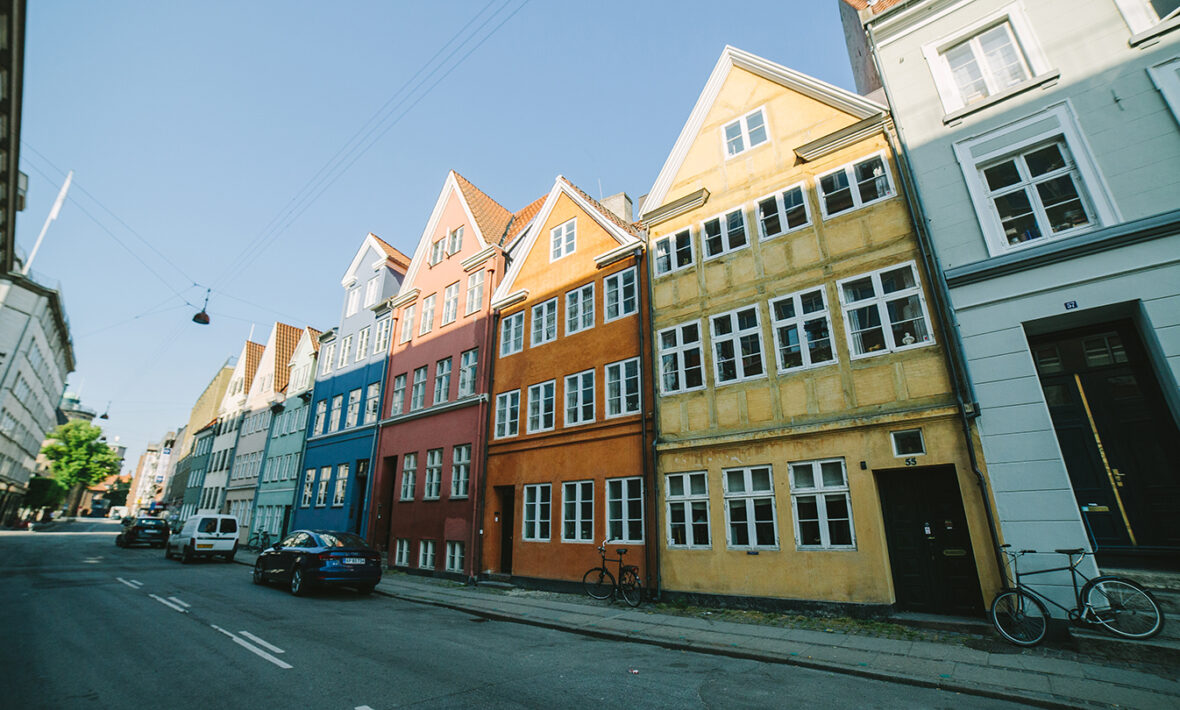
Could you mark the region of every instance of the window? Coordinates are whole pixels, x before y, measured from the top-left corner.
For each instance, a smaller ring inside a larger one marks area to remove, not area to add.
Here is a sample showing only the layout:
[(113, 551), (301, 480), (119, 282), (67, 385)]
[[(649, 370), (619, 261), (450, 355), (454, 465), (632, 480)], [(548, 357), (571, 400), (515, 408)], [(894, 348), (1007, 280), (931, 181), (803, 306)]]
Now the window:
[(380, 383), (370, 383), (367, 387), (366, 391), (364, 423), (369, 424), (376, 422), (379, 414), (380, 396)]
[(351, 316), (358, 312), (360, 300), (360, 288), (354, 288), (349, 290), (347, 297), (346, 316)]
[(824, 288), (820, 287), (774, 299), (769, 302), (772, 319), (778, 363), (779, 372), (835, 362), (835, 356), (830, 335), (831, 327)]
[(319, 435), (324, 433), (324, 429), (327, 409), (327, 404), (326, 400), (320, 400), (316, 405), (316, 411), (313, 431), (313, 435)]
[(777, 548), (777, 533), (772, 472), (769, 465), (723, 470), (724, 491), (728, 532), (728, 546), (732, 548)]
[(562, 491), (562, 540), (566, 542), (594, 542), (593, 515), (593, 481), (563, 482)]
[(810, 217), (802, 184), (797, 184), (761, 199), (757, 203), (760, 238), (766, 239), (795, 230), (810, 224)]
[(400, 335), (399, 342), (404, 343), (410, 341), (412, 336), (413, 331), (414, 313), (415, 307), (411, 305), (403, 309)]
[(638, 357), (605, 365), (606, 387), (606, 417), (614, 417), (638, 413), (640, 409), (640, 362)]
[(535, 347), (555, 340), (557, 333), (557, 299), (553, 298), (533, 306), (531, 310), (531, 333), (530, 346)]
[(433, 266), (441, 262), (444, 256), (446, 245), (446, 239), (440, 239), (433, 242), (431, 246), (430, 258), (429, 263)]
[(418, 567), (424, 569), (434, 569), (435, 565), (435, 541), (431, 540), (421, 540), (419, 543), (419, 554)]
[(366, 285), (364, 304), (366, 307), (374, 305), (377, 301), (379, 293), (380, 281), (380, 277), (376, 277), (369, 280)]
[(610, 479), (606, 480), (607, 496), (607, 535), (610, 540), (633, 543), (642, 543), (644, 539), (643, 530), (643, 494), (642, 479), (638, 477)]
[(592, 328), (595, 321), (594, 296), (594, 284), (590, 283), (566, 293), (565, 299), (566, 305), (566, 334), (568, 335)]
[(456, 254), (462, 249), (463, 235), (463, 226), (461, 225), (450, 232), (447, 241), (447, 254), (452, 255)]
[(661, 388), (662, 394), (670, 394), (698, 389), (704, 386), (702, 361), (703, 357), (699, 324), (695, 322), (690, 322), (660, 331), (659, 336), (659, 345)]
[(751, 306), (731, 312), (710, 317), (714, 353), (714, 364), (717, 384), (740, 381), (764, 374), (761, 333), (757, 306)]
[(349, 474), (349, 464), (338, 464), (332, 505), (335, 507), (343, 506), (346, 492)]
[(357, 337), (357, 341), (355, 361), (362, 361), (367, 357), (370, 332), (370, 327), (365, 327), (358, 332)]
[(759, 108), (740, 118), (725, 125), (722, 130), (727, 158), (735, 156), (767, 141), (768, 137), (763, 110)]
[(1094, 225), (1094, 218), (1087, 204), (1078, 171), (1063, 140), (1059, 138), (1048, 143), (982, 166), (980, 170), (987, 197), (1008, 245), (1013, 247), (1045, 237), (1056, 236)]
[(430, 332), (433, 326), (434, 316), (434, 310), (436, 294), (431, 294), (423, 299), (423, 303), (418, 334), (422, 335)]
[(925, 305), (914, 264), (912, 262), (837, 282), (843, 305), (849, 345), (853, 358), (880, 354), (922, 346), (932, 342)]
[(877, 202), (893, 195), (891, 178), (884, 162), (883, 154), (879, 154), (859, 162), (849, 164), (818, 178), (821, 209), (825, 217), (829, 217)]
[(322, 507), (326, 504), (328, 484), (331, 473), (331, 467), (321, 467), (320, 471), (315, 506)]
[(345, 427), (350, 428), (356, 426), (358, 420), (360, 408), (361, 390), (358, 388), (350, 391), (348, 401), (348, 406), (345, 421)]
[(434, 394), (433, 405), (447, 402), (449, 395), (450, 384), (452, 365), (452, 358), (449, 357), (436, 362)]
[(339, 368), (345, 367), (348, 363), (352, 345), (353, 335), (349, 335), (344, 337), (341, 344), (337, 366)]
[(329, 425), (329, 432), (339, 431), (341, 419), (341, 412), (343, 404), (343, 395), (338, 395), (332, 398), (332, 402)]
[(554, 261), (574, 252), (576, 245), (576, 219), (572, 219), (552, 229), (551, 230), (551, 261)]
[(791, 491), (796, 533), (796, 544), (799, 549), (855, 549), (855, 544), (848, 483), (843, 458), (791, 463)]
[(485, 272), (481, 270), (468, 276), (466, 306), (465, 313), (470, 314), (476, 312), (481, 308), (483, 300), (483, 292)]
[(554, 428), (555, 394), (555, 380), (545, 382), (533, 385), (528, 388), (528, 409), (527, 432), (532, 433), (547, 431)]
[(504, 317), (501, 324), (500, 356), (504, 357), (521, 351), (523, 347), (523, 329), (524, 315), (523, 311)]
[(376, 323), (376, 334), (374, 338), (373, 349), (373, 354), (379, 354), (384, 352), (388, 349), (391, 322), (391, 318), (385, 318)]
[(406, 385), (406, 376), (404, 373), (398, 375), (394, 378), (394, 382), (391, 397), (390, 416), (396, 416), (403, 413)]
[(421, 409), (425, 406), (425, 389), (427, 377), (427, 366), (423, 366), (414, 370), (411, 394), (410, 410), (415, 411)]
[(565, 377), (565, 426), (571, 426), (593, 422), (595, 417), (594, 385), (595, 371), (591, 369), (583, 372)]
[(497, 395), (496, 404), (496, 417), (495, 438), (502, 438), (516, 436), (518, 432), (518, 424), (520, 397), (519, 389)]
[(738, 208), (724, 215), (717, 216), (702, 223), (702, 239), (705, 258), (713, 258), (746, 246), (748, 242), (743, 209)]
[(657, 276), (683, 269), (693, 264), (694, 256), (690, 228), (677, 233), (655, 240), (655, 254), (654, 271)]
[(450, 572), (461, 573), (464, 571), (464, 559), (465, 543), (460, 541), (447, 541), (446, 546), (446, 570)]
[(403, 455), (403, 464), (401, 485), (400, 492), (400, 500), (407, 501), (414, 499), (414, 494), (416, 474), (417, 456), (417, 452), (410, 452)]
[(470, 471), (471, 451), (471, 444), (455, 445), (452, 454), (452, 476), (450, 498), (464, 498), (468, 496), (468, 488)]
[(442, 448), (432, 449), (427, 451), (424, 478), (423, 500), (435, 500), (440, 497), (442, 460)]
[(457, 314), (459, 295), (459, 283), (456, 282), (447, 286), (444, 291), (444, 307), (442, 317), (442, 324), (447, 324), (456, 320)]
[(458, 396), (461, 397), (473, 395), (476, 389), (476, 380), (478, 364), (478, 349), (473, 349), (463, 352), (461, 356), (460, 371), (459, 375)]
[(315, 482), (316, 471), (313, 467), (305, 471), (305, 476), (303, 489), (300, 506), (306, 508), (310, 506)]
[(604, 322), (608, 322), (622, 317), (635, 314), (638, 308), (636, 280), (637, 276), (636, 267), (631, 267), (608, 276), (604, 280), (604, 309), (605, 313)]
[(968, 105), (993, 95), (1030, 78), (1029, 66), (1009, 23), (1005, 21), (943, 51), (942, 56), (948, 67), (961, 105)]
[(895, 457), (907, 457), (926, 454), (923, 436), (921, 429), (911, 429), (907, 430), (891, 432), (891, 440), (893, 451)]
[(323, 348), (321, 352), (321, 374), (329, 373), (332, 369), (332, 365), (334, 358), (335, 343), (328, 343)]
[(408, 566), (409, 562), (409, 553), (410, 543), (408, 539), (402, 538), (396, 540), (395, 547), (395, 566)]
[(524, 512), (523, 539), (529, 541), (548, 541), (550, 537), (550, 511), (551, 489), (550, 484), (524, 485)]
[(666, 492), (668, 524), (668, 546), (695, 548), (711, 548), (709, 524), (707, 474), (703, 472), (667, 474), (666, 479)]

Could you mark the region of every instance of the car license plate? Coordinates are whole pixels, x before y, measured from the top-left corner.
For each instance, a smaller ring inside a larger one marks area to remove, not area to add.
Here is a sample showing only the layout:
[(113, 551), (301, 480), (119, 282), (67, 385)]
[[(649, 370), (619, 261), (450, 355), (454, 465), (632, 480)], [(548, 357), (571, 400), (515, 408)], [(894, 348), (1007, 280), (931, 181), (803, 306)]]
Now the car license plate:
[(364, 558), (356, 557), (348, 557), (344, 559), (344, 564), (349, 565), (359, 565), (364, 564), (365, 561)]
[(210, 549), (214, 546), (211, 544), (199, 544), (195, 546), (198, 549)]

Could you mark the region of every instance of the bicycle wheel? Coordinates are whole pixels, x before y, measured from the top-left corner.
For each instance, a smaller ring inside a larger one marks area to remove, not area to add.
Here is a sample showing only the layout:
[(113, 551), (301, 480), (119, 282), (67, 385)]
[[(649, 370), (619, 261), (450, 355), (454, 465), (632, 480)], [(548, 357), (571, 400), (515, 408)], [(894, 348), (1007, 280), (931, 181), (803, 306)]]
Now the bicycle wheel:
[(1084, 586), (1081, 595), (1088, 612), (1087, 620), (1099, 623), (1118, 636), (1135, 639), (1145, 639), (1156, 635), (1163, 629), (1164, 616), (1154, 598), (1138, 584), (1128, 579), (1115, 577), (1099, 577), (1090, 581)]
[(621, 572), (618, 586), (623, 599), (630, 607), (638, 607), (641, 601), (642, 589), (638, 578), (637, 571), (634, 567), (623, 568)]
[(583, 580), (584, 589), (588, 596), (595, 599), (604, 600), (611, 596), (615, 587), (615, 580), (612, 574), (604, 567), (600, 567), (591, 569), (585, 573)]
[(1048, 613), (1045, 607), (1038, 599), (1021, 590), (1007, 590), (996, 597), (990, 611), (991, 621), (996, 629), (1007, 641), (1020, 646), (1035, 646), (1045, 637), (1048, 623)]

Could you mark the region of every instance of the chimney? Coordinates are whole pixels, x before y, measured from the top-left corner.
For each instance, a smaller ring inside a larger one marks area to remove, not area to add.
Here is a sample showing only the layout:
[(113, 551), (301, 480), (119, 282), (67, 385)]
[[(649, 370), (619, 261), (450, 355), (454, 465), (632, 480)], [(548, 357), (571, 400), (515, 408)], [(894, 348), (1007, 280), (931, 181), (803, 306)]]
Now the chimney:
[(621, 192), (602, 199), (600, 202), (603, 206), (625, 222), (630, 224), (633, 220), (632, 211), (632, 200), (625, 192)]

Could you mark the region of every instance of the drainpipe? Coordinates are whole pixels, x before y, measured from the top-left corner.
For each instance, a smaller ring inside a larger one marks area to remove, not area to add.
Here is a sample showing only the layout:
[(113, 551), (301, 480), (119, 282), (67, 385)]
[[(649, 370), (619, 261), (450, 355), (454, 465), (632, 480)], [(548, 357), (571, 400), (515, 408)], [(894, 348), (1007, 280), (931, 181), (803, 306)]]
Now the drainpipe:
[[(368, 514), (372, 499), (372, 492), (376, 478), (376, 460), (378, 452), (381, 430), (379, 408), (377, 421), (373, 423), (372, 441), (369, 459), (369, 469), (366, 473), (366, 487), (364, 493), (361, 508), (358, 514), (358, 525), (364, 525), (360, 534), (368, 540), (369, 527)], [(379, 407), (383, 401), (385, 384), (390, 361), (390, 356), (387, 352), (381, 364), (379, 383)], [(368, 363), (365, 367), (366, 373), (373, 363)], [(392, 321), (391, 323), (391, 338), (392, 336)]]
[[(649, 470), (652, 483), (651, 490), (653, 530), (652, 542), (655, 564), (655, 592), (653, 600), (658, 601), (662, 598), (662, 569), (660, 551), (660, 544), (662, 537), (661, 527), (659, 523), (658, 486), (658, 471), (656, 455), (656, 447), (658, 439), (657, 425), (659, 410), (659, 397), (657, 393), (658, 365), (655, 355), (657, 346), (651, 324), (654, 320), (654, 297), (652, 268), (645, 248), (643, 261), (649, 330), (651, 334), (649, 358), (650, 368), (642, 368), (644, 356), (642, 322), (639, 327), (640, 333), (641, 373), (646, 371), (651, 373), (650, 382), (653, 412), (652, 424), (653, 434), (650, 445), (647, 440), (647, 415), (645, 406), (641, 406), (641, 412), (643, 451), (645, 469)], [(646, 244), (648, 235), (645, 228), (643, 237)]]
[[(487, 471), (488, 449), (493, 411), (492, 386), (496, 355), (494, 351), (495, 335), (499, 318), (499, 311), (491, 311), (485, 320), (488, 326), (484, 339), (484, 349), (487, 371), (482, 388), (476, 388), (476, 392), (483, 388), (487, 398), (483, 405), (486, 410), (485, 415), (479, 425), (480, 429), (478, 438), (481, 443), (481, 450), (479, 456), (480, 491), (476, 497), (475, 513), (470, 532), (472, 546), (470, 582), (475, 583), (482, 567), (483, 523), (487, 493)], [(494, 280), (494, 270), (489, 270), (485, 281), (489, 286)], [(471, 466), (474, 472), (476, 458), (473, 454)], [(495, 289), (488, 288), (488, 297)]]
[[(908, 150), (901, 127), (894, 123), (890, 120), (897, 137), (896, 143), (889, 130), (884, 133), (900, 177), (909, 215), (914, 226), (936, 306), (934, 310), (940, 327), (948, 342), (943, 352), (952, 379), (962, 431), (970, 465), (980, 491), (998, 572), (1002, 580), (1006, 577), (1006, 566), (987, 482), (980, 468), (972, 431), (972, 419), (979, 416), (979, 408), (974, 395), (973, 385), (966, 367), (966, 358), (944, 274), (928, 231), (923, 202), (913, 181)], [(894, 103), (882, 66), (872, 26), (866, 24), (865, 29), (875, 68), (881, 81), (887, 104), (892, 107)]]
[[(640, 417), (641, 431), (640, 454), (643, 467), (643, 476), (648, 487), (647, 503), (649, 511), (648, 520), (652, 520), (651, 533), (647, 536), (648, 542), (646, 546), (649, 570), (647, 576), (648, 587), (652, 586), (652, 576), (651, 567), (655, 569), (654, 578), (655, 582), (653, 600), (659, 600), (661, 589), (660, 583), (659, 526), (658, 485), (656, 478), (656, 469), (649, 453), (648, 434), (648, 417), (643, 388), (641, 387)], [(644, 361), (649, 359), (645, 356), (645, 332), (643, 321), (644, 309), (640, 308), (636, 315), (637, 334), (638, 340), (641, 378), (644, 371), (655, 371), (644, 367)], [(643, 272), (648, 294), (647, 312), (650, 318), (650, 279), (645, 250), (635, 254), (638, 270)], [(637, 296), (641, 297), (637, 288)]]

